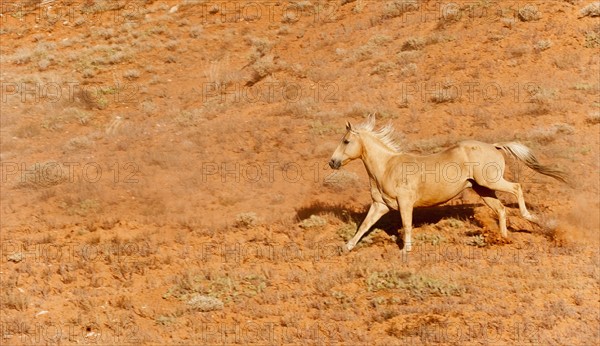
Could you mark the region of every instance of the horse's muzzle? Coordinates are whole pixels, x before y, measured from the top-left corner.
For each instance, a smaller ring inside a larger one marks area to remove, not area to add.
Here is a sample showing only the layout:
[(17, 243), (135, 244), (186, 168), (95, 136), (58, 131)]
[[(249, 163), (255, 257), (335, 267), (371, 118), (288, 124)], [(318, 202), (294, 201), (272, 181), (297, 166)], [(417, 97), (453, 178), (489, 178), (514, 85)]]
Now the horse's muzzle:
[(336, 161), (338, 160), (331, 159), (329, 162), (329, 166), (333, 169), (339, 169), (341, 165), (341, 161)]

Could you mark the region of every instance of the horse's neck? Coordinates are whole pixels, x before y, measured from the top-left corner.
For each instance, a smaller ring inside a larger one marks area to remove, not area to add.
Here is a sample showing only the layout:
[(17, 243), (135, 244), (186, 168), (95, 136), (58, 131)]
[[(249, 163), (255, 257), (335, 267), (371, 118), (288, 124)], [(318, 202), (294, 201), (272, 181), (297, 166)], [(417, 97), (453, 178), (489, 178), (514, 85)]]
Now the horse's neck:
[(364, 136), (363, 141), (363, 149), (362, 160), (370, 177), (376, 180), (382, 180), (387, 164), (391, 157), (397, 154), (377, 139), (370, 136)]

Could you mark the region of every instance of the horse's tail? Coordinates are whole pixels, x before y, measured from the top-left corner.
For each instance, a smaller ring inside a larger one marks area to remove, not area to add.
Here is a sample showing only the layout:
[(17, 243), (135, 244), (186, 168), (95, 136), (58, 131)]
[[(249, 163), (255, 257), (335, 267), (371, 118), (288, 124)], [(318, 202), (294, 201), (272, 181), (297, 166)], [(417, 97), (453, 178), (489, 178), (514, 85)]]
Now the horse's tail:
[(525, 163), (530, 168), (537, 172), (554, 178), (564, 183), (568, 183), (567, 180), (566, 173), (562, 170), (540, 164), (538, 160), (534, 155), (530, 148), (518, 142), (506, 142), (504, 143), (497, 143), (493, 144), (497, 149), (501, 150)]

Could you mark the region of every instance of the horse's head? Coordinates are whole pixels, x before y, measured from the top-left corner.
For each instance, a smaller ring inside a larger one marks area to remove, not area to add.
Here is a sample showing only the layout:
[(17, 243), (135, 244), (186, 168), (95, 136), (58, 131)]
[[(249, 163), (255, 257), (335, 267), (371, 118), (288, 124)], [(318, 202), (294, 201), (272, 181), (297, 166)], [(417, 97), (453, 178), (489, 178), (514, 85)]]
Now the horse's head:
[(348, 121), (346, 124), (347, 133), (344, 136), (334, 152), (329, 162), (329, 166), (334, 169), (338, 169), (349, 162), (360, 157), (362, 153), (362, 142), (360, 137), (357, 131), (353, 129), (352, 125)]

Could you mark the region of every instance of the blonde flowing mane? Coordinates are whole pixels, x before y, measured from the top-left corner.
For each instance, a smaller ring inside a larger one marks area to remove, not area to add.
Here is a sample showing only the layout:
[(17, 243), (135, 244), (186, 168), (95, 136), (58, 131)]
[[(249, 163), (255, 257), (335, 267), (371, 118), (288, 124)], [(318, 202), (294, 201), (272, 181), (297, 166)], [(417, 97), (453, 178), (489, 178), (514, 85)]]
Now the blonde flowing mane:
[(396, 141), (395, 136), (395, 131), (391, 123), (389, 123), (378, 130), (374, 130), (375, 124), (375, 117), (369, 115), (369, 118), (363, 123), (356, 126), (356, 130), (366, 132), (372, 135), (378, 139), (387, 147), (391, 150), (395, 152), (401, 152), (401, 148), (400, 144)]

